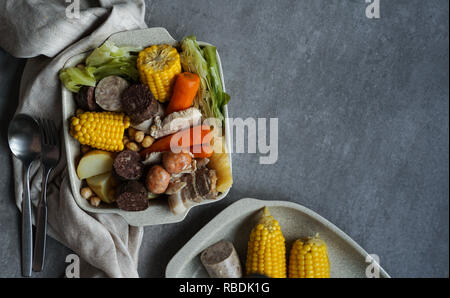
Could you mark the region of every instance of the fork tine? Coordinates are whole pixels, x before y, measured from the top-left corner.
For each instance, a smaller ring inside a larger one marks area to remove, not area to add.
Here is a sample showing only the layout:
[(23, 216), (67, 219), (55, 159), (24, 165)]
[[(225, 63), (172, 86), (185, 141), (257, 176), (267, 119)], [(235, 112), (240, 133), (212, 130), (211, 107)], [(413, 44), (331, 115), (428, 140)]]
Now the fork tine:
[(48, 126), (50, 134), (50, 138), (49, 140), (50, 144), (55, 145), (56, 145), (58, 140), (57, 139), (57, 134), (55, 126), (55, 124), (52, 120), (48, 119)]
[(48, 143), (47, 142), (47, 131), (45, 121), (45, 119), (41, 118), (39, 118), (38, 121), (40, 125), (41, 129), (41, 142), (44, 144)]
[(44, 137), (43, 133), (43, 129), (42, 122), (41, 118), (36, 118), (37, 121), (39, 125), (41, 136), (41, 137), (42, 142)]
[(49, 124), (47, 117), (44, 121), (45, 121), (46, 134), (47, 134), (46, 142), (47, 146), (49, 144), (51, 144), (51, 132)]
[(59, 136), (57, 128), (54, 121), (53, 120), (49, 120), (52, 133), (52, 143), (53, 145), (57, 145), (59, 142)]
[(46, 138), (45, 144), (48, 144), (46, 145), (50, 144), (50, 140), (51, 136), (48, 124), (48, 120), (46, 119), (44, 119), (45, 124)]

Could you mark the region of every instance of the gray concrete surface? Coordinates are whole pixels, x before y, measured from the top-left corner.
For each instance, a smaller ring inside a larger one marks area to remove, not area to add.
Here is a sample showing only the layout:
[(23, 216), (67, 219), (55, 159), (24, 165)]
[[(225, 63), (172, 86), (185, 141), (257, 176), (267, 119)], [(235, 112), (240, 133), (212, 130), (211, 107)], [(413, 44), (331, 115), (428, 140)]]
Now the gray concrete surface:
[[(145, 228), (145, 234), (140, 256), (139, 270), (142, 277), (161, 277), (170, 258), (204, 225), (225, 207), (243, 197), (294, 201), (311, 208), (340, 227), (369, 252), (379, 255), (383, 267), (394, 277), (448, 277), (449, 271), (449, 82), (448, 0), (423, 1), (417, 0), (381, 1), (381, 18), (377, 20), (366, 19), (364, 0), (328, 1), (323, 0), (287, 1), (181, 1), (159, 1), (148, 1), (146, 18), (148, 25), (165, 27), (178, 39), (191, 34), (218, 46), (222, 58), (227, 88), (232, 97), (229, 108), (231, 117), (279, 117), (279, 161), (273, 165), (260, 165), (256, 154), (233, 154), (234, 186), (226, 199), (218, 203), (193, 209), (182, 223)], [(20, 277), (19, 256), (19, 214), (14, 205), (9, 154), (6, 144), (5, 131), (17, 100), (19, 81), (24, 62), (0, 51), (0, 104), (1, 114), (0, 164), (4, 167), (4, 175), (0, 180), (0, 277)], [(37, 276), (59, 277), (64, 274), (66, 255), (71, 251), (50, 239), (47, 268)]]

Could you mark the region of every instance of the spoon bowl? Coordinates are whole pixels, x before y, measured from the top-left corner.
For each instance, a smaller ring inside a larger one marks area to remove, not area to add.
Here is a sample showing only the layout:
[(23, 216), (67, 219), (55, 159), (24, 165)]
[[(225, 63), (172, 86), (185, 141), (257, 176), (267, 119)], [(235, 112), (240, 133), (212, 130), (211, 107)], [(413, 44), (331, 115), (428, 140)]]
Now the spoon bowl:
[(25, 165), (30, 163), (38, 158), (41, 151), (40, 131), (38, 123), (34, 118), (28, 115), (24, 114), (19, 114), (14, 117), (9, 126), (8, 131), (8, 140), (10, 149), (14, 155), (16, 157), (22, 161)]

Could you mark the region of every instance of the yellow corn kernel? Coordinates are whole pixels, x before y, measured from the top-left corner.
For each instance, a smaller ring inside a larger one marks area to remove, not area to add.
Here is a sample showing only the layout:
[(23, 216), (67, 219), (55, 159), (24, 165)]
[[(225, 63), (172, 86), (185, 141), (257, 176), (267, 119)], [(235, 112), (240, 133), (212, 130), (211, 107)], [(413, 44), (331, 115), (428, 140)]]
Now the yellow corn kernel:
[(155, 98), (161, 102), (165, 102), (170, 98), (172, 89), (176, 75), (180, 74), (182, 69), (181, 68), (180, 56), (176, 49), (169, 45), (154, 45), (145, 49), (138, 54), (137, 65), (141, 81), (147, 84)]
[(275, 278), (286, 278), (286, 272), (285, 240), (278, 222), (270, 214), (269, 208), (265, 207), (263, 214), (257, 225), (252, 229), (248, 246), (246, 264), (246, 274), (260, 274)]
[(123, 138), (125, 129), (129, 128), (130, 122), (129, 117), (122, 113), (106, 112), (86, 112), (73, 117), (70, 122), (70, 134), (83, 145), (102, 150), (114, 152), (122, 151), (124, 149)]
[(326, 243), (317, 236), (316, 237), (310, 238), (305, 241), (299, 239), (295, 241), (290, 252), (289, 265), (289, 278), (329, 278), (330, 274), (328, 254)]

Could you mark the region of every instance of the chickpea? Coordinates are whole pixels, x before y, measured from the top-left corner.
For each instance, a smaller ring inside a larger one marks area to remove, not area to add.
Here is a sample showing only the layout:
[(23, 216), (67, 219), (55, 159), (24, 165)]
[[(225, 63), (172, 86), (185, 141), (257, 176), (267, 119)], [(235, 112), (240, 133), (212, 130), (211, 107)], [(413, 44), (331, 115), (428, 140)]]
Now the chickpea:
[(131, 127), (129, 127), (128, 130), (128, 135), (130, 139), (134, 139), (135, 133), (136, 133), (136, 129), (135, 129)]
[(156, 165), (151, 168), (147, 174), (145, 183), (148, 190), (149, 191), (154, 194), (161, 194), (165, 192), (169, 184), (171, 175), (162, 167), (158, 165)]
[(141, 144), (141, 145), (143, 148), (147, 148), (151, 146), (153, 144), (154, 140), (155, 139), (150, 136), (145, 136)]
[(93, 194), (92, 190), (88, 187), (85, 187), (80, 190), (80, 192), (81, 196), (85, 199), (89, 199)]
[(129, 150), (134, 151), (136, 152), (139, 151), (139, 146), (134, 142), (129, 142), (126, 144), (126, 148)]
[(192, 161), (192, 157), (187, 153), (180, 152), (182, 153), (165, 152), (163, 155), (163, 160), (162, 158), (164, 168), (171, 174), (177, 174), (185, 170), (190, 166)]
[(123, 144), (125, 145), (130, 141), (128, 137), (124, 135), (123, 138)]
[(94, 196), (95, 197), (91, 197), (90, 200), (90, 204), (95, 207), (98, 207), (100, 205), (101, 201), (102, 200), (98, 197)]
[(141, 143), (143, 140), (145, 136), (145, 133), (142, 131), (136, 131), (135, 134), (134, 139), (137, 143)]

